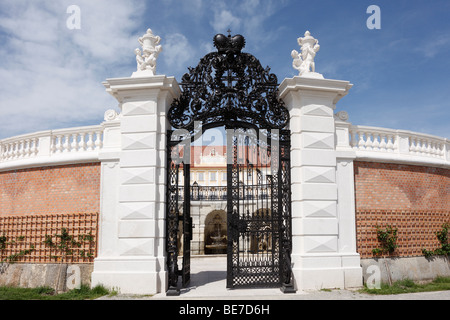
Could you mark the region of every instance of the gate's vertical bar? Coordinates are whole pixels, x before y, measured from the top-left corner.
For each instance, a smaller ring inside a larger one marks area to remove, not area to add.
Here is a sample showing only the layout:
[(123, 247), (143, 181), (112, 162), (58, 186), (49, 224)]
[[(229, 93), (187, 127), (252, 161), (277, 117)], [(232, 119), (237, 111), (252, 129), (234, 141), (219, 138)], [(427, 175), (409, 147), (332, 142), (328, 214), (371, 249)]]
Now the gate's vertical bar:
[(282, 247), (281, 251), (282, 259), (282, 264), (279, 266), (282, 271), (281, 280), (282, 282), (281, 291), (285, 293), (295, 293), (296, 291), (293, 284), (292, 277), (291, 257), (292, 247), (291, 199), (291, 192), (290, 185), (291, 181), (290, 162), (290, 130), (280, 130), (279, 137), (279, 160), (280, 194), (280, 199), (281, 211), (280, 215), (282, 219), (281, 231)]
[(233, 222), (234, 214), (233, 216), (235, 194), (236, 190), (233, 185), (235, 179), (234, 170), (234, 166), (237, 165), (237, 154), (235, 148), (235, 139), (234, 130), (227, 128), (227, 197), (227, 266), (227, 288), (234, 288), (233, 280), (233, 276), (234, 270), (233, 271), (234, 250), (234, 230)]
[[(183, 256), (182, 279), (182, 284), (184, 288), (189, 284), (190, 280), (190, 248), (190, 242), (192, 239), (192, 220), (190, 212), (190, 163), (183, 163), (184, 183), (184, 192), (183, 215)], [(189, 153), (184, 159), (190, 159), (190, 145), (185, 145), (183, 152)]]
[(169, 296), (177, 296), (181, 293), (178, 288), (178, 238), (177, 240), (179, 222), (178, 211), (178, 165), (175, 164), (172, 159), (172, 148), (173, 150), (172, 135), (173, 131), (169, 130), (167, 132), (167, 192), (166, 197), (167, 201), (166, 208), (166, 215), (167, 219), (166, 224), (166, 248), (167, 256), (168, 278), (168, 290), (166, 294)]
[(273, 164), (271, 160), (272, 158), (271, 153), (273, 152), (272, 147), (272, 132), (268, 128), (266, 132), (267, 136), (267, 149), (265, 153), (266, 159), (266, 163), (270, 165), (270, 175), (266, 175), (266, 185), (268, 190), (266, 207), (269, 212), (270, 210), (271, 235), (272, 239), (271, 250), (271, 265), (274, 271), (275, 270), (277, 257), (276, 256), (279, 250), (276, 249), (277, 245), (276, 231), (278, 226), (275, 221), (276, 217), (274, 213), (272, 205), (273, 205), (273, 176), (274, 174), (272, 168)]

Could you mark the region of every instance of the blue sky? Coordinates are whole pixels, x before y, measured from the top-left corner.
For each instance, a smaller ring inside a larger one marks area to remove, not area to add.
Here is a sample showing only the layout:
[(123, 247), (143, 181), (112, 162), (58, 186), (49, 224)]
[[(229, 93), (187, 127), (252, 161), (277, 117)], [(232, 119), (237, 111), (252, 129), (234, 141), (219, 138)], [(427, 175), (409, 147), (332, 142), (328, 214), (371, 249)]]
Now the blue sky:
[[(1, 0), (0, 5), (0, 112), (1, 119), (0, 138), (50, 129), (98, 124), (102, 122), (104, 111), (112, 108), (118, 110), (117, 102), (107, 94), (101, 82), (108, 78), (129, 77), (136, 69), (134, 49), (140, 46), (136, 40), (149, 28), (162, 38), (163, 51), (158, 59), (157, 73), (175, 77), (178, 81), (190, 66), (194, 67), (205, 54), (213, 50), (212, 39), (216, 33), (225, 33), (229, 27), (233, 34), (243, 34), (247, 41), (245, 51), (254, 54), (264, 66), (270, 66), (280, 82), (285, 78), (296, 76), (298, 72), (292, 68), (291, 50), (299, 50), (297, 39), (308, 29), (320, 42), (321, 48), (316, 58), (316, 71), (331, 79), (347, 80), (354, 84), (349, 94), (338, 103), (336, 111), (347, 110), (353, 124), (374, 126), (415, 131), (450, 138), (450, 1), (446, 0), (323, 0), (319, 1), (275, 0), (222, 1), (218, 0), (161, 0), (157, 1), (119, 0)], [(70, 30), (66, 27), (67, 9), (71, 5), (78, 5), (81, 11), (81, 30)], [(381, 10), (381, 30), (368, 30), (366, 23), (370, 15), (365, 12), (370, 5), (378, 5)]]

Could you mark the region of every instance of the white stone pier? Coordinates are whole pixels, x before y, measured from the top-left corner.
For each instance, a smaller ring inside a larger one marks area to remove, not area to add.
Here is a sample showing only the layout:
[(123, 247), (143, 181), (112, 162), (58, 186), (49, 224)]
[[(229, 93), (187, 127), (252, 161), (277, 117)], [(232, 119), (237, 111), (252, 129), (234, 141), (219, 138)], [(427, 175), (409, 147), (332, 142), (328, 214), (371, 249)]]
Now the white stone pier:
[(152, 294), (166, 290), (165, 244), (165, 199), (166, 133), (169, 128), (166, 118), (166, 112), (174, 98), (181, 94), (176, 79), (163, 76), (149, 76), (147, 77), (138, 77), (110, 79), (104, 83), (107, 91), (117, 99), (122, 112), (120, 116), (120, 153), (111, 155), (107, 154), (102, 158), (102, 192), (99, 255), (95, 260), (92, 281), (93, 285), (100, 284), (113, 288), (118, 288), (123, 293)]
[(299, 290), (311, 289), (356, 287), (362, 285), (362, 278), (359, 254), (356, 253), (355, 220), (354, 202), (351, 182), (353, 181), (353, 161), (351, 153), (339, 155), (336, 150), (336, 133), (334, 113), (336, 103), (347, 94), (352, 85), (348, 81), (329, 80), (306, 76), (283, 80), (280, 86), (280, 96), (284, 101), (290, 113), (291, 146), (292, 208), (293, 250), (292, 254), (293, 272), (296, 285)]

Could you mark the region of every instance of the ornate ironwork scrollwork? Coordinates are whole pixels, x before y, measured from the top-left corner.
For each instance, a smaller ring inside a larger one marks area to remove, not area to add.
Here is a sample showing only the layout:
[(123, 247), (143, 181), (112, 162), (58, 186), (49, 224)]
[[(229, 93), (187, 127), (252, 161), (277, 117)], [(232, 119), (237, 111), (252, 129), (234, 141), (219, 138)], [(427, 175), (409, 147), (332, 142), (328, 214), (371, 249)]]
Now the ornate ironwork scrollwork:
[(229, 128), (239, 127), (241, 123), (253, 124), (257, 127), (271, 129), (281, 129), (287, 126), (289, 119), (289, 114), (282, 100), (278, 98), (278, 80), (275, 74), (270, 73), (270, 68), (263, 68), (259, 60), (250, 54), (241, 52), (245, 44), (244, 36), (238, 35), (232, 37), (219, 34), (214, 37), (214, 44), (218, 51), (209, 53), (201, 59), (197, 67), (189, 68), (189, 72), (184, 75), (181, 82), (182, 92), (181, 96), (174, 100), (168, 113), (169, 122), (174, 128), (189, 130), (192, 134), (195, 130), (193, 121), (201, 121), (203, 127), (223, 125)]
[[(284, 293), (294, 292), (291, 262), (292, 242), (290, 183), (290, 131), (285, 129), (289, 123), (289, 114), (282, 100), (278, 99), (278, 80), (268, 67), (264, 69), (255, 57), (241, 51), (245, 46), (245, 39), (241, 35), (227, 36), (220, 34), (215, 36), (214, 43), (217, 50), (204, 56), (196, 68), (191, 68), (182, 78), (182, 95), (172, 103), (167, 116), (172, 127), (186, 130), (194, 137), (199, 129), (194, 122), (202, 122), (202, 130), (222, 126), (235, 132), (227, 140), (227, 153), (231, 161), (227, 162), (227, 186), (222, 195), (226, 194), (227, 206), (227, 288), (252, 287), (281, 287)], [(177, 237), (180, 231), (180, 218), (183, 222), (183, 248), (189, 247), (191, 224), (189, 217), (191, 200), (203, 200), (201, 186), (194, 184), (190, 199), (189, 166), (182, 167), (185, 178), (184, 187), (179, 185), (180, 164), (174, 164), (172, 150), (177, 145), (172, 136), (173, 132), (169, 130), (167, 152), (167, 195), (166, 214), (169, 285), (168, 295), (179, 295), (178, 276), (183, 274), (183, 287), (187, 282), (190, 265), (189, 260), (184, 259), (191, 252), (183, 250), (183, 268), (180, 272), (177, 265), (179, 244)], [(270, 159), (270, 166), (259, 162), (251, 163), (248, 151), (243, 162), (238, 151), (251, 146), (255, 146), (260, 154), (266, 154)], [(249, 128), (260, 129), (257, 136), (251, 136)], [(249, 140), (238, 139), (239, 133), (244, 133)], [(241, 174), (245, 175), (248, 183), (244, 184), (240, 180)], [(266, 180), (263, 184), (262, 169)], [(253, 180), (256, 171), (257, 183)]]

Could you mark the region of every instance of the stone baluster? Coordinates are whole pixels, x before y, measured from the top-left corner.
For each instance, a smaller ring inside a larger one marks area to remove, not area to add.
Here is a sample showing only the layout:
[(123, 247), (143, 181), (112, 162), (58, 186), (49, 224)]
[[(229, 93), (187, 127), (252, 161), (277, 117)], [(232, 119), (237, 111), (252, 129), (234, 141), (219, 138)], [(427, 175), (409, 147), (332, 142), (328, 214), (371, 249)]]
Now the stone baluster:
[(370, 132), (365, 132), (366, 139), (365, 148), (368, 151), (372, 151), (373, 149), (373, 147), (372, 136)]
[(385, 136), (385, 143), (386, 141), (385, 150), (387, 152), (392, 152), (393, 150), (393, 135), (392, 135), (388, 133)]
[(379, 147), (381, 151), (386, 152), (387, 150), (386, 134), (382, 133), (380, 135), (380, 143)]
[(364, 133), (362, 131), (358, 131), (359, 140), (358, 145), (358, 149), (361, 150), (365, 150), (366, 142), (364, 140)]
[(374, 134), (373, 132), (373, 138), (372, 147), (373, 151), (380, 151), (380, 144), (379, 139), (381, 139), (380, 136), (380, 134), (375, 132)]
[(59, 153), (62, 153), (63, 151), (63, 135), (59, 135), (57, 136), (58, 140), (57, 149)]
[(423, 155), (427, 155), (427, 148), (428, 140), (426, 139), (420, 139), (421, 143), (420, 154)]
[(28, 153), (30, 149), (30, 139), (24, 139), (22, 142), (22, 147), (23, 145), (22, 152), (22, 157), (24, 158), (28, 157)]
[(441, 144), (436, 141), (432, 141), (430, 144), (430, 151), (429, 151), (432, 156), (440, 158), (441, 156)]
[(7, 143), (6, 146), (6, 157), (9, 161), (10, 160), (12, 156), (11, 152), (12, 148), (12, 144), (11, 143)]
[(24, 151), (24, 157), (30, 157), (30, 156), (32, 153), (32, 139), (30, 138), (26, 139), (25, 140), (25, 145), (26, 147)]
[(80, 134), (79, 149), (81, 151), (86, 151), (87, 147), (86, 137), (87, 135), (86, 133), (82, 133)]
[(15, 145), (16, 152), (15, 153), (15, 158), (20, 159), (22, 157), (23, 151), (23, 140), (20, 140), (16, 142)]
[(417, 148), (416, 147), (416, 139), (414, 137), (410, 137), (410, 151), (412, 154), (416, 153)]
[(432, 140), (428, 140), (427, 143), (426, 147), (426, 151), (425, 152), (427, 156), (432, 157), (436, 157), (436, 155), (434, 149), (435, 142)]
[(15, 159), (17, 159), (19, 156), (19, 143), (17, 142), (13, 142), (12, 144), (13, 156), (11, 156)]
[(69, 152), (70, 150), (70, 136), (69, 134), (65, 134), (64, 136), (63, 151), (64, 152)]
[(443, 143), (439, 143), (437, 147), (437, 152), (438, 156), (444, 159), (445, 159), (445, 144)]
[(102, 133), (99, 129), (99, 131), (95, 131), (96, 138), (95, 143), (95, 150), (100, 150), (102, 147)]
[(39, 153), (39, 138), (34, 138), (33, 141), (33, 147), (31, 151), (31, 153), (34, 157), (35, 156)]
[(17, 158), (16, 149), (17, 151), (17, 144), (16, 142), (12, 142), (11, 145), (11, 158), (13, 159)]
[(93, 151), (94, 144), (93, 139), (93, 134), (94, 133), (90, 132), (86, 134), (88, 134), (87, 149), (87, 151)]
[(9, 144), (5, 143), (7, 144), (4, 144), (4, 159), (10, 160), (9, 159)]
[(72, 137), (71, 150), (69, 151), (73, 152), (77, 152), (79, 150), (78, 147), (78, 138), (79, 134), (78, 133), (75, 133), (71, 134)]

